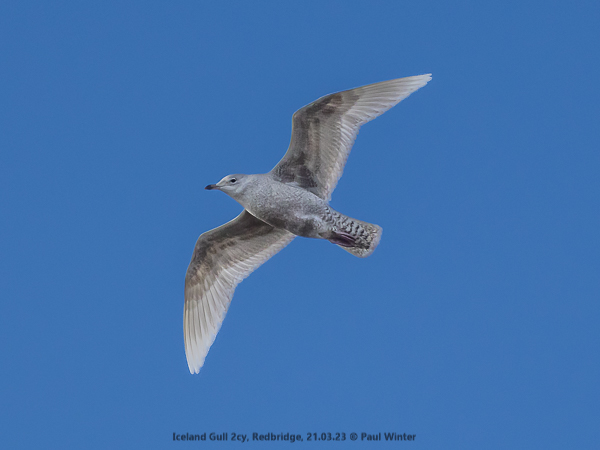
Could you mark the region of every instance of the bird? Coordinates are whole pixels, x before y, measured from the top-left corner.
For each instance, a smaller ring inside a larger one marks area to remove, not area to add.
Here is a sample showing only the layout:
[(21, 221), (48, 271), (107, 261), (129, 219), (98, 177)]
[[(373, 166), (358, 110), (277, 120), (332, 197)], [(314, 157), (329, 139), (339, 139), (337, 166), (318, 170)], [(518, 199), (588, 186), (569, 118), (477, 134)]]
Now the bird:
[(197, 241), (186, 273), (184, 293), (184, 337), (186, 357), (190, 373), (194, 374), (199, 372), (222, 324), (237, 285), (252, 272), (287, 245), (297, 236), (327, 240), (354, 255), (363, 258), (373, 253), (381, 237), (382, 229), (377, 225), (351, 218), (334, 210), (329, 204), (332, 193), (342, 173), (349, 154), (361, 126), (382, 114), (430, 81), (431, 73), (385, 81), (326, 95), (296, 111), (292, 118), (292, 137), (287, 151), (279, 162), (270, 172), (263, 174), (233, 174), (225, 176), (218, 183), (207, 185), (205, 189), (222, 191), (242, 205), (243, 211), (231, 221), (200, 235)]

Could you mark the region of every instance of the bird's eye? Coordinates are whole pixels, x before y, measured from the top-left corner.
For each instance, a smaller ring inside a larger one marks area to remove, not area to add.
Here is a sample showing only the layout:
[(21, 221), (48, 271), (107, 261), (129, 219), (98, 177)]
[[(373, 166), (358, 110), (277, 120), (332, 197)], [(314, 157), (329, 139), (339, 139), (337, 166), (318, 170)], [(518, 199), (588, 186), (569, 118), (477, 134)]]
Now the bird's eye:
[(232, 178), (228, 181), (230, 181), (230, 183), (234, 183), (238, 180), (236, 178)]

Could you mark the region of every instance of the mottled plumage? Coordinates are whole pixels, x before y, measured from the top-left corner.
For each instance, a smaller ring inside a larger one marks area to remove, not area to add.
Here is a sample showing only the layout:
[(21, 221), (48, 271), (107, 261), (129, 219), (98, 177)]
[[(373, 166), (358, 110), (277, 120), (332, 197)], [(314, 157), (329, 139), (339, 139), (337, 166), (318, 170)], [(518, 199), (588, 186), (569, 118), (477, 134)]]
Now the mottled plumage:
[(429, 74), (377, 83), (325, 96), (302, 108), (293, 115), (291, 144), (281, 161), (268, 174), (246, 175), (239, 174), (226, 176), (217, 184), (205, 188), (222, 190), (241, 204), (245, 210), (232, 221), (201, 235), (197, 242), (185, 279), (184, 334), (187, 361), (191, 373), (198, 373), (221, 325), (237, 284), (259, 266), (284, 247), (296, 236), (325, 239), (360, 257), (370, 256), (380, 241), (381, 227), (351, 218), (332, 209), (328, 202), (339, 179), (360, 126), (378, 116), (424, 85), (432, 78)]

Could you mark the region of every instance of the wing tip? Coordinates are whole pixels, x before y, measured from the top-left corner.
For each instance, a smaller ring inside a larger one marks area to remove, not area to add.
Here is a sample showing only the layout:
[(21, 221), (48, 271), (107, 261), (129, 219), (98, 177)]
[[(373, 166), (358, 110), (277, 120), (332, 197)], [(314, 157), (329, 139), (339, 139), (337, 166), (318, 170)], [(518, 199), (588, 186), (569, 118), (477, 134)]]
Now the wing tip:
[(410, 83), (415, 90), (420, 88), (426, 85), (432, 78), (431, 72), (426, 74), (406, 77), (397, 79), (397, 81), (403, 82), (401, 84)]
[(389, 100), (394, 100), (394, 103), (388, 106), (385, 110), (389, 109), (389, 107), (393, 106), (414, 92), (426, 85), (432, 78), (432, 74), (430, 73), (425, 74), (398, 78), (363, 86), (355, 89), (369, 95), (373, 96), (377, 96), (384, 99), (389, 95)]
[(192, 375), (197, 374), (199, 373), (204, 363), (204, 359), (201, 361), (194, 361), (190, 358), (188, 356), (188, 366), (189, 370)]
[(200, 369), (198, 368), (193, 368), (190, 366), (189, 365), (190, 374), (194, 375), (199, 373)]
[(425, 74), (417, 76), (417, 78), (422, 80), (424, 84), (427, 84), (432, 78), (432, 74), (431, 73)]

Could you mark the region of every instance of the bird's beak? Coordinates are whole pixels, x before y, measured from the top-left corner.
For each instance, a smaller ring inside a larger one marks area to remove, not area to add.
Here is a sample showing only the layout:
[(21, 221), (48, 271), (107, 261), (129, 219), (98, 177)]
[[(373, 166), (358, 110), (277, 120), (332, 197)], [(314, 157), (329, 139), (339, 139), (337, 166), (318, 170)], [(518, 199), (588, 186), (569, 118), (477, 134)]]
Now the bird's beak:
[(206, 190), (209, 190), (218, 189), (218, 186), (215, 184), (210, 184), (205, 187)]

